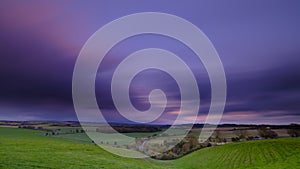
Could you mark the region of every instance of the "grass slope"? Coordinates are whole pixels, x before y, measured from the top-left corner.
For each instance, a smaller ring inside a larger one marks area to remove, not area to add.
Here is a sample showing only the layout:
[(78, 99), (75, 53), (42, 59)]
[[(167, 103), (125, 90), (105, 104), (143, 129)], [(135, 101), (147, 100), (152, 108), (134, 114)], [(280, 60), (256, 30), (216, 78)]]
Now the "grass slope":
[(122, 158), (111, 154), (90, 143), (78, 142), (62, 139), (43, 136), (41, 132), (27, 129), (3, 128), (0, 127), (0, 168), (10, 169), (11, 168), (23, 168), (21, 169), (30, 168), (103, 168), (126, 169), (137, 168), (141, 169), (146, 168), (164, 168), (165, 166), (161, 162), (148, 159), (141, 160), (137, 159)]
[(221, 146), (207, 148), (193, 153), (182, 158), (178, 160), (174, 161), (175, 165), (179, 168), (185, 168), (194, 169), (199, 168), (210, 169), (216, 169), (220, 168), (224, 169), (239, 168), (257, 168), (284, 169), (282, 168), (291, 169), (300, 168), (300, 138), (285, 138), (283, 139), (264, 140), (258, 141), (253, 141), (237, 143), (233, 143)]
[(177, 160), (167, 161), (159, 161), (148, 159), (133, 159), (123, 158), (113, 155), (90, 143), (73, 141), (59, 138), (45, 137), (42, 132), (38, 131), (22, 129), (0, 127), (0, 168), (112, 168), (116, 169), (137, 168), (143, 169), (144, 168), (157, 168), (202, 169), (215, 169), (220, 168), (224, 169), (241, 168), (268, 168), (273, 169), (290, 168), (300, 168), (300, 139), (296, 138), (292, 138), (269, 140), (255, 141), (240, 143), (234, 143), (216, 147), (212, 147), (200, 150)]

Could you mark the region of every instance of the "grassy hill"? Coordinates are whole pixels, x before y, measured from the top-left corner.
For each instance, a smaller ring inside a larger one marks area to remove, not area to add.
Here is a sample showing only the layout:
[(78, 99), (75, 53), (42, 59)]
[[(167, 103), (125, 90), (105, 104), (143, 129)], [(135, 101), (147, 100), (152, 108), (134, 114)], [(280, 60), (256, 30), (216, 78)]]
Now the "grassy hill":
[(216, 147), (212, 147), (206, 148), (188, 155), (178, 160), (174, 161), (175, 166), (179, 168), (187, 168), (191, 169), (195, 168), (208, 168), (215, 169), (220, 168), (224, 169), (239, 168), (261, 168), (280, 169), (284, 168), (291, 169), (300, 168), (300, 138), (283, 138), (281, 139), (265, 140), (244, 142), (238, 143), (233, 143)]
[(136, 159), (123, 158), (113, 155), (90, 143), (72, 141), (58, 138), (44, 137), (42, 132), (34, 130), (11, 128), (4, 128), (0, 127), (0, 168), (42, 168), (104, 168), (125, 169), (138, 168), (142, 169), (147, 168), (164, 168), (164, 165), (160, 162), (149, 159), (140, 160)]
[(160, 161), (149, 159), (135, 159), (123, 158), (113, 155), (90, 143), (84, 142), (79, 142), (57, 138), (43, 136), (42, 132), (34, 130), (11, 128), (6, 128), (0, 127), (0, 168), (88, 168), (112, 168), (116, 169), (137, 168), (178, 168), (182, 169), (186, 168), (191, 169), (196, 168), (213, 169), (220, 168), (224, 169), (228, 168), (290, 168), (300, 168), (300, 139), (296, 138), (289, 138), (269, 140), (254, 141), (238, 143), (233, 143), (221, 146), (207, 148), (197, 151), (177, 160), (167, 161)]

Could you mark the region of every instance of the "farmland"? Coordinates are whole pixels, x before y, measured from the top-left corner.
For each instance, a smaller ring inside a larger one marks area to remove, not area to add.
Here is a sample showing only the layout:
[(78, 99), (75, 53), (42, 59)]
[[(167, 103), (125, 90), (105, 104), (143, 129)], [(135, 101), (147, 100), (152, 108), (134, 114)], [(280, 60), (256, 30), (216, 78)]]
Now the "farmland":
[(225, 145), (206, 148), (197, 151), (176, 160), (162, 161), (150, 159), (133, 159), (118, 157), (107, 152), (89, 142), (83, 141), (74, 141), (66, 139), (44, 136), (44, 132), (36, 130), (0, 127), (0, 168), (88, 168), (178, 168), (251, 168), (300, 168), (300, 138), (287, 138), (251, 141), (235, 143), (230, 143)]
[[(174, 161), (177, 167), (194, 168), (300, 168), (300, 153), (300, 139), (283, 138), (285, 139), (264, 140), (244, 142), (240, 143), (233, 143), (225, 145), (214, 147), (210, 147), (193, 153), (184, 157), (177, 161)], [(200, 157), (203, 160), (199, 161)]]
[(45, 137), (42, 132), (34, 130), (10, 128), (6, 128), (0, 127), (0, 168), (72, 168), (123, 168), (160, 168), (161, 164), (150, 159), (140, 160), (123, 158), (113, 155), (90, 143), (71, 141), (68, 140), (50, 137)]

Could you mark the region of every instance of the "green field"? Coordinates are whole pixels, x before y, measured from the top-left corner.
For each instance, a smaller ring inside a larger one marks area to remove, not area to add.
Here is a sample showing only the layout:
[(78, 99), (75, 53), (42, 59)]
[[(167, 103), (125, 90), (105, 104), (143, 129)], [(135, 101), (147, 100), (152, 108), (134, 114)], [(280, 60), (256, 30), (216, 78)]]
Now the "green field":
[(149, 159), (142, 160), (123, 158), (113, 155), (90, 143), (72, 141), (64, 139), (43, 136), (43, 132), (34, 130), (11, 128), (0, 128), (0, 168), (114, 168), (118, 169), (141, 168), (162, 168), (162, 163)]
[(285, 138), (283, 139), (265, 140), (244, 142), (240, 143), (233, 143), (225, 145), (203, 149), (186, 156), (177, 161), (174, 161), (176, 165), (180, 168), (229, 168), (263, 168), (278, 169), (285, 168), (289, 169), (300, 168), (300, 139)]
[(269, 140), (253, 141), (237, 143), (232, 143), (225, 145), (207, 148), (197, 151), (177, 160), (165, 161), (161, 161), (149, 159), (132, 159), (119, 157), (111, 154), (105, 151), (91, 143), (87, 142), (74, 141), (66, 139), (44, 136), (44, 132), (34, 130), (0, 127), (0, 168), (112, 168), (116, 169), (137, 168), (177, 168), (182, 169), (213, 168), (211, 169), (220, 168), (224, 169), (239, 168), (285, 168), (289, 169), (294, 168), (300, 168), (300, 138), (288, 138)]

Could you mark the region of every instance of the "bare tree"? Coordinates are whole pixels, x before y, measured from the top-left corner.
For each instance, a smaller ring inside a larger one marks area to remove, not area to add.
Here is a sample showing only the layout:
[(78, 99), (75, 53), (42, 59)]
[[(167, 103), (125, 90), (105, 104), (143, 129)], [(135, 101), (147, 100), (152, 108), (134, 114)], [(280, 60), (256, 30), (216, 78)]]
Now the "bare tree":
[(221, 142), (222, 138), (221, 139), (221, 134), (219, 130), (216, 130), (215, 132), (215, 136), (216, 142)]
[(296, 124), (292, 124), (294, 123), (290, 124), (289, 129), (288, 128), (287, 132), (291, 137), (299, 137), (300, 135), (300, 125)]

